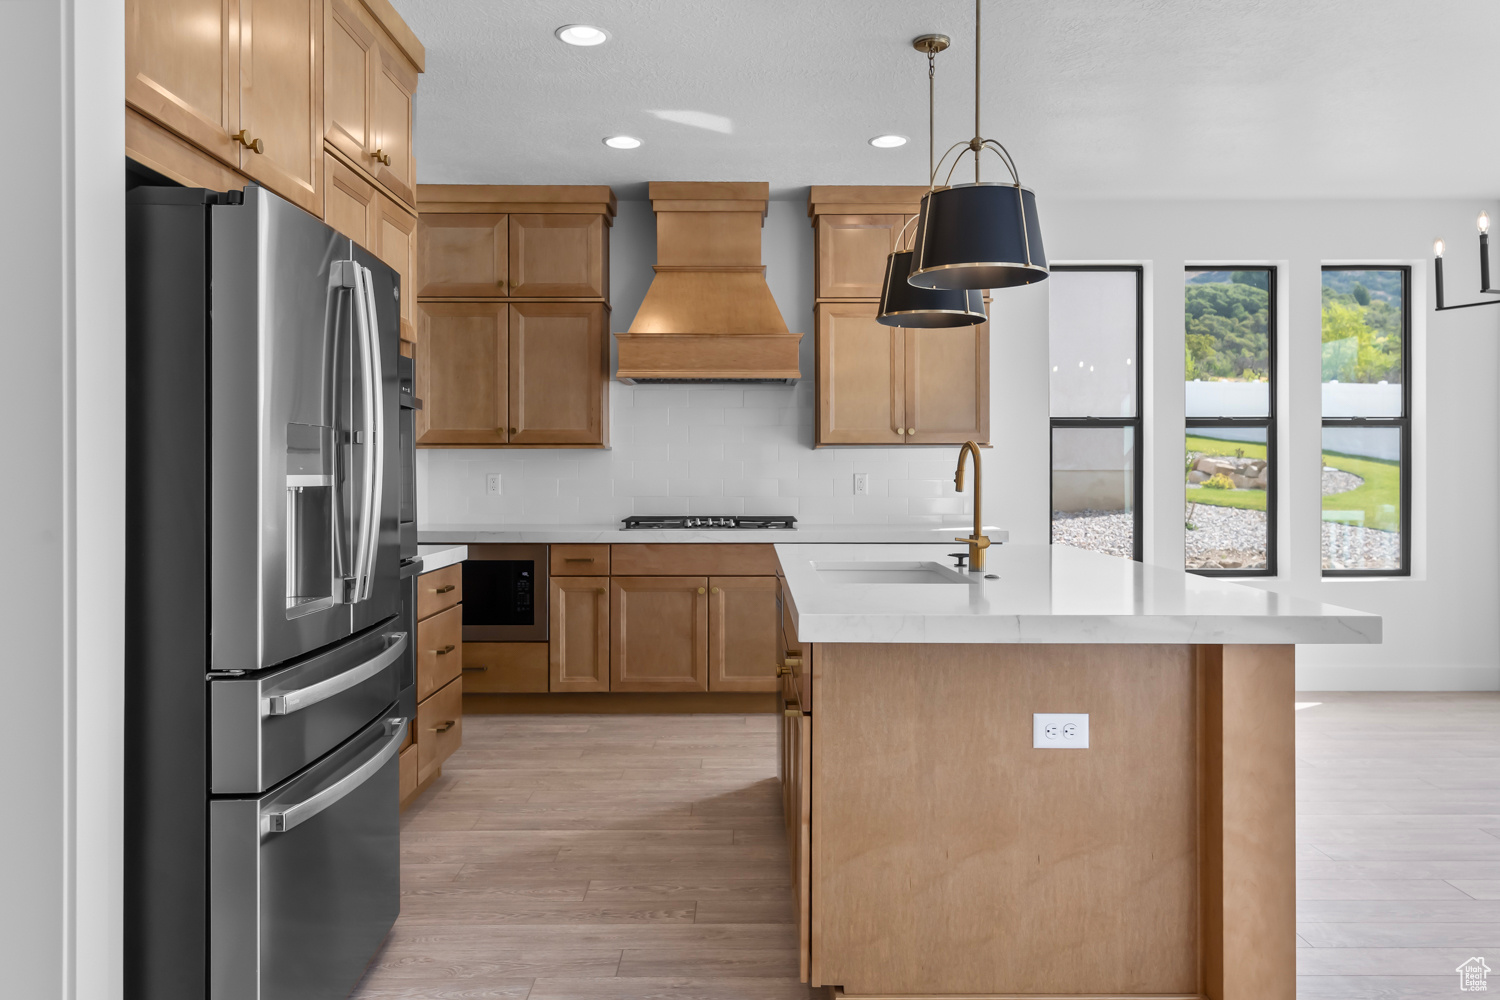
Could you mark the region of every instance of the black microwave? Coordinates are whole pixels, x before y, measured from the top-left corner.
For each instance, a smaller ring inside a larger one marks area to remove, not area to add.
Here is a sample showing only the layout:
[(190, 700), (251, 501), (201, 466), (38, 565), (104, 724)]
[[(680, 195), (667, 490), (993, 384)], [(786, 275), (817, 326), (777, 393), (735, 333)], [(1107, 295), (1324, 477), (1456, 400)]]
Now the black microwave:
[(462, 570), (463, 592), (463, 641), (468, 642), (527, 641), (545, 642), (548, 638), (548, 600), (549, 594), (548, 549), (546, 545), (500, 544), (471, 544)]

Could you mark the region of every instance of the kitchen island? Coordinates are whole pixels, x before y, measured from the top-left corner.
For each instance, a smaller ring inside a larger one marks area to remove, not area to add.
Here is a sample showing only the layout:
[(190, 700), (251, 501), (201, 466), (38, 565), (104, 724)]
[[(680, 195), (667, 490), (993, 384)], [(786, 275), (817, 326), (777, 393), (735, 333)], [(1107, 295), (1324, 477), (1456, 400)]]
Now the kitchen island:
[[(958, 571), (944, 546), (776, 545), (785, 583), (781, 766), (805, 979), (849, 997), (1124, 997), (1292, 1000), (1295, 994), (1294, 644), (1380, 642), (1380, 617), (1060, 546), (996, 545), (984, 575)], [(1075, 715), (1073, 720), (1034, 720), (1037, 713)]]

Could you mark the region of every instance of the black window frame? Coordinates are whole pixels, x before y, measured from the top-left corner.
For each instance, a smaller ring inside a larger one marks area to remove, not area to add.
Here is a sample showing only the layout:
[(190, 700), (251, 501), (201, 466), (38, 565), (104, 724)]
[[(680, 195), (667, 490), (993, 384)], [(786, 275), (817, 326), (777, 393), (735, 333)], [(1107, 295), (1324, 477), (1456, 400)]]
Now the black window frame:
[[(1279, 463), (1277, 444), (1277, 416), (1280, 406), (1277, 366), (1278, 358), (1279, 320), (1277, 302), (1279, 270), (1277, 266), (1264, 264), (1186, 265), (1184, 269), (1184, 303), (1187, 286), (1187, 274), (1226, 271), (1254, 271), (1267, 273), (1267, 347), (1268, 415), (1264, 417), (1185, 418), (1185, 432), (1207, 428), (1265, 429), (1268, 479), (1267, 483), (1266, 564), (1263, 569), (1230, 569), (1184, 568), (1186, 572), (1201, 576), (1247, 578), (1277, 577), (1278, 573), (1278, 497)], [(1184, 483), (1184, 500), (1186, 504), (1186, 483)]]
[[(1396, 418), (1326, 417), (1321, 413), (1321, 376), (1320, 381), (1320, 463), (1323, 450), (1322, 429), (1330, 427), (1391, 428), (1400, 432), (1400, 534), (1401, 567), (1397, 570), (1381, 569), (1328, 569), (1322, 567), (1321, 542), (1322, 538), (1321, 495), (1320, 490), (1319, 549), (1319, 565), (1323, 578), (1411, 577), (1411, 562), (1411, 338), (1411, 265), (1340, 264), (1322, 266), (1320, 273), (1320, 297), (1322, 288), (1322, 271), (1396, 271), (1402, 274), (1402, 415)], [(1320, 317), (1320, 365), (1321, 361), (1321, 321)]]
[(1132, 508), (1132, 561), (1144, 562), (1144, 522), (1142, 501), (1144, 456), (1144, 265), (1081, 264), (1077, 265), (1051, 265), (1050, 272), (1130, 272), (1135, 274), (1136, 305), (1135, 328), (1135, 415), (1131, 417), (1056, 417), (1049, 415), (1049, 544), (1052, 544), (1053, 507), (1052, 500), (1055, 431), (1059, 429), (1133, 429)]

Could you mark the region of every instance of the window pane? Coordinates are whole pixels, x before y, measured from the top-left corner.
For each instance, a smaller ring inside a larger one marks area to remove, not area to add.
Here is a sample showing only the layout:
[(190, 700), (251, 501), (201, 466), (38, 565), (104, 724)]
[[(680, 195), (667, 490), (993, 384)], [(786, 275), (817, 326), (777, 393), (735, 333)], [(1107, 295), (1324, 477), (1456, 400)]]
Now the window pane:
[(1050, 313), (1051, 413), (1057, 417), (1132, 417), (1136, 416), (1137, 279), (1136, 271), (1053, 271), (1049, 279)]
[(1135, 429), (1117, 428), (1054, 428), (1052, 432), (1052, 541), (1099, 552), (1134, 559), (1134, 503)]
[(1262, 417), (1270, 415), (1268, 322), (1270, 270), (1264, 269), (1227, 271), (1187, 271), (1185, 292), (1186, 374), (1186, 417)]
[(1402, 429), (1390, 427), (1324, 427), (1323, 432), (1322, 505), (1322, 565), (1324, 569), (1377, 570), (1401, 570), (1401, 471)]
[(1403, 415), (1404, 272), (1400, 270), (1337, 270), (1325, 270), (1322, 275), (1322, 408), (1324, 417), (1398, 417)]
[(1266, 428), (1234, 428), (1215, 427), (1187, 429), (1185, 465), (1186, 487), (1186, 569), (1261, 570), (1267, 569), (1268, 537), (1267, 505), (1271, 472), (1267, 463)]

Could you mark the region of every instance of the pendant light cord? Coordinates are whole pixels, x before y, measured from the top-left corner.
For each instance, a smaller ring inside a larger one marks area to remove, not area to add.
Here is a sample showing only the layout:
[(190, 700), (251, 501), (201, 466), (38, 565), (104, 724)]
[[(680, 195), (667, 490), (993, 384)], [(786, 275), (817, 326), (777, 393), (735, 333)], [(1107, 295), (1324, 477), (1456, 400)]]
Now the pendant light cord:
[(975, 18), (975, 125), (974, 130), (975, 142), (973, 148), (975, 163), (975, 180), (976, 186), (980, 181), (980, 156), (981, 148), (979, 144), (981, 133), (980, 120), (981, 38), (980, 26), (981, 22), (981, 0), (975, 0), (976, 13)]
[(930, 180), (935, 171), (934, 157), (935, 153), (934, 99), (935, 53), (929, 48), (927, 55), (929, 70), (929, 176)]

